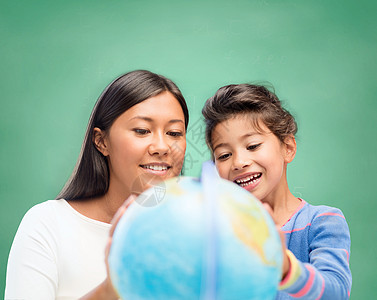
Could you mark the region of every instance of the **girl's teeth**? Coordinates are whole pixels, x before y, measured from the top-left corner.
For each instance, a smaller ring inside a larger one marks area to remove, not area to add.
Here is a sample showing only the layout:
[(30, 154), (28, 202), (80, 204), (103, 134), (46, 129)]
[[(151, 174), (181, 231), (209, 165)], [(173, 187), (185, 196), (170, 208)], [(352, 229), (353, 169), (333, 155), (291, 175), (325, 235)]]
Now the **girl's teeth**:
[(258, 178), (260, 176), (260, 172), (259, 174), (257, 174), (250, 176), (247, 177), (242, 179), (236, 180), (236, 183), (243, 187), (244, 186), (246, 186), (250, 184), (250, 183), (254, 183)]

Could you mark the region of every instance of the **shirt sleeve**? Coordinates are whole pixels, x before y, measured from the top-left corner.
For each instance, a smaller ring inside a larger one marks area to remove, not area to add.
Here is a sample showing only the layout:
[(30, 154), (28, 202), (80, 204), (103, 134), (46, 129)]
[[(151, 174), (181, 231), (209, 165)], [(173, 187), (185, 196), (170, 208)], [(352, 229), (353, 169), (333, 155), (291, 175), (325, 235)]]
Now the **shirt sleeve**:
[(53, 251), (53, 240), (51, 237), (51, 225), (43, 221), (43, 217), (37, 208), (33, 207), (23, 218), (15, 236), (10, 252), (8, 260), (6, 279), (5, 299), (10, 299), (47, 300), (55, 299), (58, 275), (55, 258)]
[(333, 209), (327, 212), (318, 214), (312, 221), (309, 236), (309, 263), (304, 263), (300, 261), (290, 252), (288, 255), (291, 265), (291, 269), (286, 277), (280, 284), (280, 290), (286, 292), (294, 298), (301, 299), (329, 299), (333, 300), (340, 299), (349, 299), (352, 280), (349, 264), (350, 242), (350, 237), (348, 225), (341, 211)]

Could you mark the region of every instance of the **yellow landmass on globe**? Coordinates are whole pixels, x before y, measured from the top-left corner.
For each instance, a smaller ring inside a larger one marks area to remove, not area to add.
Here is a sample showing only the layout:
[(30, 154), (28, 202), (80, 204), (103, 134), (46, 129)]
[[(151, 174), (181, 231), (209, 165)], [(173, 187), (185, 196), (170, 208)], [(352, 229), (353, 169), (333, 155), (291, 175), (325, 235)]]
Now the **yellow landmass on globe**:
[(232, 198), (224, 196), (226, 199), (222, 203), (224, 210), (229, 217), (234, 232), (239, 239), (248, 247), (253, 251), (257, 252), (265, 264), (270, 265), (275, 265), (275, 261), (268, 261), (265, 256), (263, 247), (265, 243), (270, 236), (269, 228), (262, 215), (261, 209), (250, 201), (250, 204), (237, 203), (234, 201), (228, 201)]
[(178, 183), (180, 179), (179, 177), (168, 180), (168, 181), (165, 182), (166, 186), (166, 190), (170, 191), (169, 192), (169, 194), (176, 196), (179, 196), (184, 194), (188, 192), (183, 189), (182, 188)]

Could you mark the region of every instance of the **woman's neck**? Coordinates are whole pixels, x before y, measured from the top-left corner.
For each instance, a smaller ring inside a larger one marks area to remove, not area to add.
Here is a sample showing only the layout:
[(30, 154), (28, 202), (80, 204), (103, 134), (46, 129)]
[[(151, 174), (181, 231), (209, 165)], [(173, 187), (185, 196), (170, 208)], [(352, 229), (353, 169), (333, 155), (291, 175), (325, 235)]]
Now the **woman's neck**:
[(114, 216), (117, 211), (124, 202), (129, 197), (121, 197), (115, 193), (108, 191), (105, 195), (97, 197), (90, 198), (80, 201), (67, 201), (76, 211), (89, 218), (106, 223), (110, 223)]

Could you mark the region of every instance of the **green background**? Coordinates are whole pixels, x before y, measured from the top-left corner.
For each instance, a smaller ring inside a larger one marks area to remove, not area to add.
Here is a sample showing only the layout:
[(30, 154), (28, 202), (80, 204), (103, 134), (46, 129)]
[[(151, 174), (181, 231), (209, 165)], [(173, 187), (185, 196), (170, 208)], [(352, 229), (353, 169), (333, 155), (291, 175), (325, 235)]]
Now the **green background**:
[(113, 78), (127, 71), (138, 69), (147, 69), (164, 75), (174, 80), (181, 89), (188, 102), (191, 120), (187, 137), (189, 142), (185, 170), (187, 175), (199, 175), (201, 162), (209, 157), (203, 138), (204, 133), (201, 117), (202, 105), (220, 86), (231, 83), (268, 81), (274, 86), (277, 94), (296, 117), (299, 126), (297, 156), (288, 168), (289, 182), (292, 192), (313, 204), (325, 204), (341, 208), (349, 223), (352, 241), (350, 265), (353, 275), (352, 299), (376, 299), (375, 279), (376, 257), (376, 199), (375, 192), (377, 160), (376, 115), (377, 36), (376, 1), (284, 1), (270, 0), (248, 1), (36, 1), (1, 1), (0, 8), (1, 77), (0, 82), (1, 101), (0, 112), (0, 198), (1, 202), (0, 223), (0, 298), (3, 298), (7, 258), (14, 234), (23, 215), (32, 205), (55, 197), (71, 173), (77, 158), (91, 109), (102, 90)]

